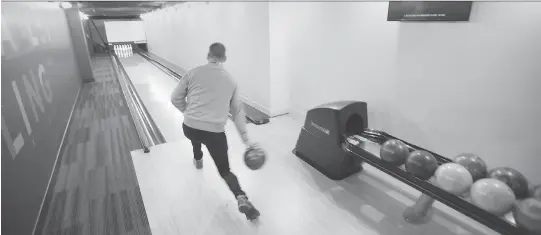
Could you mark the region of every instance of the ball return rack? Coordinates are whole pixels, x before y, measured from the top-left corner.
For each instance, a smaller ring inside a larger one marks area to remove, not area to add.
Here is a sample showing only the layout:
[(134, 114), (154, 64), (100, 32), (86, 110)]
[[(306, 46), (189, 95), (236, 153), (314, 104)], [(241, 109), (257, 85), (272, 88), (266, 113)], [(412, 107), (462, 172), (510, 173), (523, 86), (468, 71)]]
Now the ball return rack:
[(295, 148), (292, 152), (301, 159), (329, 178), (335, 180), (341, 180), (362, 171), (362, 163), (367, 163), (385, 173), (414, 188), (422, 193), (414, 205), (407, 208), (403, 214), (406, 221), (413, 223), (428, 223), (433, 202), (437, 200), (443, 204), (486, 226), (491, 229), (504, 235), (528, 235), (532, 233), (523, 228), (515, 226), (514, 222), (492, 214), (474, 205), (462, 198), (452, 194), (440, 188), (428, 180), (419, 179), (401, 168), (386, 162), (374, 153), (365, 149), (368, 144), (381, 144), (390, 139), (400, 140), (406, 144), (410, 150), (424, 150), (434, 155), (440, 165), (453, 161), (438, 154), (415, 145), (382, 131), (368, 129), (367, 106), (366, 102), (350, 101), (339, 101), (318, 106), (308, 111)]

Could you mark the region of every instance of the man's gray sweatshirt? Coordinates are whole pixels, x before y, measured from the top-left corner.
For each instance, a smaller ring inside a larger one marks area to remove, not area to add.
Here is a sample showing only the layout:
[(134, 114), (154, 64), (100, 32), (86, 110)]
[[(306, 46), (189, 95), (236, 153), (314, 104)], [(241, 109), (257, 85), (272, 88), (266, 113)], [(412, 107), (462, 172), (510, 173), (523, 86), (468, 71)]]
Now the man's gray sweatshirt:
[(214, 63), (209, 63), (192, 69), (185, 74), (171, 95), (171, 103), (184, 114), (184, 124), (192, 128), (210, 132), (224, 132), (229, 113), (231, 114), (237, 129), (244, 143), (248, 143), (248, 138), (246, 128), (246, 119), (242, 104), (239, 98), (238, 86), (229, 73), (224, 69), (222, 65)]

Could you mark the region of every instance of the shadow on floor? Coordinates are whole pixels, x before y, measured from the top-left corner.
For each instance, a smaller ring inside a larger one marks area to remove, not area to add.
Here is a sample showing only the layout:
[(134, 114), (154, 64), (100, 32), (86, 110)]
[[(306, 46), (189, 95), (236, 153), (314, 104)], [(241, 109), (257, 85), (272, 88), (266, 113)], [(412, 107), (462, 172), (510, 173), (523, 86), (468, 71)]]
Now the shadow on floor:
[[(334, 181), (328, 178), (307, 164), (303, 164), (306, 169), (321, 192), (327, 192), (334, 204), (358, 219), (359, 223), (367, 225), (371, 227), (383, 235), (431, 235), (435, 234), (442, 235), (456, 235), (458, 230), (463, 235), (482, 235), (461, 222), (454, 219), (440, 211), (435, 210), (434, 216), (438, 216), (449, 222), (449, 225), (445, 226), (432, 221), (423, 225), (415, 225), (407, 223), (401, 215), (408, 206), (389, 195), (369, 181), (376, 182), (381, 185), (391, 186), (382, 180), (368, 175), (367, 174), (360, 176), (363, 172), (357, 174), (340, 181)], [(457, 230), (451, 231), (448, 227), (456, 227)]]

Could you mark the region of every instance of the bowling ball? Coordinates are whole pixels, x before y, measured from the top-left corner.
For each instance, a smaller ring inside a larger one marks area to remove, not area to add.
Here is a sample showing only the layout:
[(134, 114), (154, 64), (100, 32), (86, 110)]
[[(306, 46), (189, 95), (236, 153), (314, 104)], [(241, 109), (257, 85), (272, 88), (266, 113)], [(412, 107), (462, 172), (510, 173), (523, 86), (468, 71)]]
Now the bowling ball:
[(435, 172), (438, 167), (438, 163), (435, 157), (430, 153), (426, 151), (421, 150), (417, 150), (410, 153), (405, 164), (406, 171), (419, 178), (425, 180), (427, 180), (433, 176)]
[(252, 170), (256, 170), (261, 168), (264, 164), (266, 159), (266, 155), (265, 151), (261, 148), (256, 146), (252, 146), (247, 149), (244, 154), (244, 160), (247, 167)]
[(436, 178), (436, 184), (441, 188), (455, 195), (461, 195), (469, 189), (473, 182), (473, 178), (467, 169), (461, 165), (454, 163), (446, 163), (439, 166), (434, 174)]
[(513, 209), (513, 214), (517, 227), (521, 227), (535, 234), (541, 234), (541, 199), (535, 198), (528, 198), (517, 203), (517, 206)]
[(513, 191), (515, 195), (518, 199), (522, 199), (527, 197), (529, 193), (528, 183), (526, 178), (522, 174), (516, 170), (508, 167), (499, 167), (492, 170), (488, 172), (488, 178), (493, 178), (501, 181), (507, 184)]
[(472, 176), (474, 182), (478, 180), (486, 177), (487, 173), (487, 166), (485, 162), (479, 157), (476, 155), (469, 153), (462, 153), (452, 158), (453, 162), (463, 166), (469, 171)]
[(470, 194), (472, 203), (480, 208), (485, 210), (498, 216), (502, 216), (510, 210), (512, 209), (516, 198), (512, 190), (508, 185), (501, 181), (496, 179), (490, 178), (486, 178), (479, 180), (473, 184), (470, 190)]
[(399, 140), (395, 140), (394, 139), (386, 141), (381, 147), (380, 152), (380, 157), (385, 161), (398, 166), (404, 164), (409, 154), (409, 150), (406, 144)]
[(541, 183), (540, 185), (534, 186), (530, 191), (530, 197), (539, 198), (541, 199)]

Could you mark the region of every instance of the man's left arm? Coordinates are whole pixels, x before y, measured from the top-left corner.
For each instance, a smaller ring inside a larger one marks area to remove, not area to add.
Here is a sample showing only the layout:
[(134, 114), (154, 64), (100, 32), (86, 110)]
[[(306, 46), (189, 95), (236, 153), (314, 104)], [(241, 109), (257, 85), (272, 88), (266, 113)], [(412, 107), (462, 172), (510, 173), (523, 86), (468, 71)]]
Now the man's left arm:
[(171, 102), (176, 108), (182, 112), (186, 110), (187, 103), (186, 105), (186, 99), (188, 86), (188, 82), (189, 78), (187, 73), (185, 76), (183, 76), (179, 83), (172, 93), (171, 96)]

